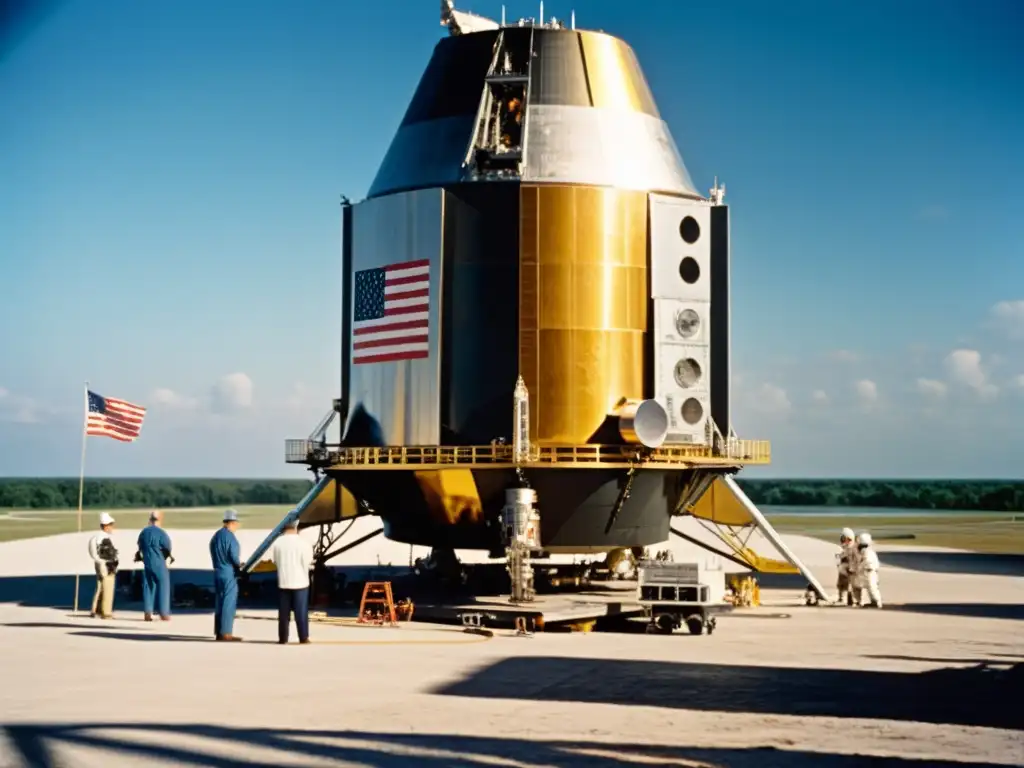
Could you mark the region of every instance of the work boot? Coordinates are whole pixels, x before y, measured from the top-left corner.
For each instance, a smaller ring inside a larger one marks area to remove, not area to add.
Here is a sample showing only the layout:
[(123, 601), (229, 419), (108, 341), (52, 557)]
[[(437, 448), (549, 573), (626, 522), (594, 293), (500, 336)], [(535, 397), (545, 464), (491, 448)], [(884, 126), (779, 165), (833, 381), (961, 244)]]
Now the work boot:
[(228, 634), (220, 635), (217, 637), (217, 641), (241, 641), (242, 638)]
[(161, 621), (165, 621), (166, 622), (171, 620), (171, 617), (166, 615), (161, 615), (160, 618)]
[(153, 620), (152, 614), (148, 613), (144, 613), (144, 621), (148, 622), (152, 622)]
[(300, 640), (300, 644), (309, 644), (311, 643), (311, 639), (307, 638), (306, 639)]

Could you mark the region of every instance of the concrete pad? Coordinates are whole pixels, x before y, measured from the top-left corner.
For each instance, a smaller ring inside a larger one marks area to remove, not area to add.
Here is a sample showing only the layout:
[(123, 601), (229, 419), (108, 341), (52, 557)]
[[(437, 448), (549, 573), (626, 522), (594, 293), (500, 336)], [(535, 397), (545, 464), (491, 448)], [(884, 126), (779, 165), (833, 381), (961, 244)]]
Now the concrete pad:
[[(32, 538), (0, 543), (0, 577), (57, 574), (89, 573), (91, 569), (86, 546), (94, 531), (84, 531), (41, 538)], [(428, 556), (431, 548), (394, 542), (380, 535), (332, 559), (332, 565), (381, 565), (410, 566), (416, 559)], [(210, 566), (208, 542), (216, 530), (177, 529), (169, 528), (175, 561), (172, 567), (185, 570), (206, 570)], [(834, 568), (834, 554), (839, 548), (810, 536), (786, 536), (786, 542), (807, 565)], [(651, 547), (652, 552), (669, 548), (677, 560), (695, 560), (720, 563), (730, 573), (741, 568), (673, 535), (668, 541)], [(112, 537), (121, 555), (122, 569), (139, 567), (131, 561), (137, 548), (138, 530), (116, 530)], [(380, 528), (379, 518), (366, 517), (333, 526), (335, 531), (345, 530), (344, 542), (353, 541)], [(237, 533), (243, 559), (257, 548), (270, 531), (241, 528)], [(716, 545), (715, 537), (692, 518), (681, 518), (674, 522), (674, 526), (703, 541)], [(484, 550), (457, 550), (461, 562), (470, 563), (493, 562)], [(554, 555), (551, 562), (601, 561), (604, 555)], [(755, 531), (749, 542), (760, 552), (777, 557), (777, 551)], [(303, 537), (315, 543), (318, 533), (317, 529), (307, 529), (300, 532)]]
[[(524, 639), (500, 630), (491, 640), (446, 627), (412, 624), (395, 629), (313, 623), (313, 645), (278, 646), (273, 612), (241, 610), (235, 624), (243, 643), (215, 643), (210, 613), (175, 614), (170, 623), (143, 623), (139, 613), (118, 605), (112, 622), (69, 616), (68, 610), (0, 603), (0, 766), (247, 765), (629, 766), (648, 765), (814, 768), (881, 766), (983, 766), (1024, 764), (1024, 717), (1017, 705), (1024, 659), (1024, 602), (1020, 577), (935, 572), (883, 566), (884, 610), (802, 607), (802, 587), (763, 590), (765, 607), (724, 615), (714, 635), (540, 634)], [(84, 559), (85, 535), (0, 544), (0, 569), (45, 580), (44, 564), (68, 574)], [(207, 532), (173, 531), (180, 564), (204, 568)], [(805, 544), (827, 584), (834, 567), (813, 539)], [(246, 532), (245, 551), (262, 532)], [(806, 546), (797, 537), (786, 537), (791, 547)]]

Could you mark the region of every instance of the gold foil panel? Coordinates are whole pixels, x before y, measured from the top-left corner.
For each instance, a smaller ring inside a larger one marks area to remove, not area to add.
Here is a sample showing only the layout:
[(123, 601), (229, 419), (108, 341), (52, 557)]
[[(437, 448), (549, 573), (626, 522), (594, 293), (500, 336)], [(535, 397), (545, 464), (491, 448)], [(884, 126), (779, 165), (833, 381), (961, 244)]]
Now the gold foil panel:
[[(301, 516), (301, 524), (309, 525), (335, 522), (340, 519), (353, 518), (357, 513), (357, 505), (354, 497), (336, 480), (332, 480), (308, 506)], [(338, 493), (341, 494), (339, 510)]]
[(647, 198), (645, 193), (604, 188), (548, 185), (521, 187), (520, 369), (530, 393), (531, 439), (541, 443), (586, 443), (621, 398), (643, 397), (644, 332), (647, 326)]
[(594, 108), (620, 109), (642, 112), (655, 116), (660, 116), (652, 94), (633, 51), (625, 42), (605, 34), (583, 30), (580, 34), (582, 43), (585, 65)]
[(415, 476), (426, 501), (432, 519), (435, 523), (455, 525), (460, 524), (479, 523), (483, 521), (483, 513), (482, 504), (472, 471), (468, 469), (453, 469), (451, 470), (430, 470), (416, 471)]

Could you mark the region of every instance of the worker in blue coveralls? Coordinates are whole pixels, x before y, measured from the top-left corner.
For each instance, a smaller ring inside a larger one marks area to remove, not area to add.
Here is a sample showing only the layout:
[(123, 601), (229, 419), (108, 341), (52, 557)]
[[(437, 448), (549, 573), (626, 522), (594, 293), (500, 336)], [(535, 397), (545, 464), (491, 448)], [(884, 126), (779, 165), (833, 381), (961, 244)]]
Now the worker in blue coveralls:
[(137, 542), (138, 548), (136, 559), (143, 562), (143, 601), (145, 621), (152, 621), (155, 604), (162, 621), (170, 621), (171, 584), (167, 559), (173, 562), (171, 538), (162, 527), (163, 514), (159, 510), (155, 510), (150, 514), (149, 525), (140, 532)]
[(238, 591), (238, 577), (241, 567), (239, 542), (234, 532), (239, 524), (237, 513), (234, 509), (227, 509), (224, 514), (222, 528), (215, 533), (210, 542), (210, 552), (214, 576), (215, 598), (215, 619), (214, 623), (215, 637), (216, 641), (241, 641), (239, 637), (233, 635), (233, 625), (237, 603)]

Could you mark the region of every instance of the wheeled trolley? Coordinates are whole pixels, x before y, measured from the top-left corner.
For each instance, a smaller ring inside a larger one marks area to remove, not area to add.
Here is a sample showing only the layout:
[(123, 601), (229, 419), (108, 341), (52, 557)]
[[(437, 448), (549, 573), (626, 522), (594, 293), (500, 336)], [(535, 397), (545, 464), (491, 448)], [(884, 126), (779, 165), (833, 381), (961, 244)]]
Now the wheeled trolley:
[(685, 625), (691, 634), (712, 634), (717, 625), (716, 615), (732, 608), (725, 600), (725, 581), (723, 571), (719, 568), (712, 569), (697, 563), (684, 563), (645, 561), (638, 566), (638, 601), (643, 607), (645, 615), (650, 619), (647, 632), (669, 634)]

